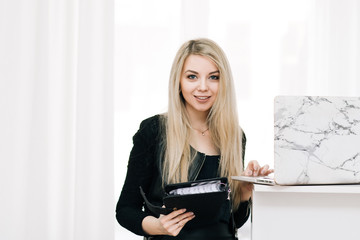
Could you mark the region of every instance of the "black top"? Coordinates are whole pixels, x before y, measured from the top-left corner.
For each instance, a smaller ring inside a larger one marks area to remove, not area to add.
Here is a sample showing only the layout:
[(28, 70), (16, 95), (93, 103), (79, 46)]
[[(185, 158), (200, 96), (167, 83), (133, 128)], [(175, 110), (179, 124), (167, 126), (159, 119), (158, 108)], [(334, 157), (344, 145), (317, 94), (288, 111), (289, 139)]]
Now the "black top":
[(216, 156), (206, 155), (205, 154), (198, 152), (198, 154), (200, 154), (205, 155), (205, 160), (204, 164), (201, 169), (197, 178), (197, 180), (199, 180), (213, 178), (217, 177), (218, 175), (219, 162), (220, 156)]
[[(141, 186), (149, 200), (155, 205), (162, 206), (162, 197), (164, 192), (161, 180), (161, 168), (158, 163), (161, 162), (161, 140), (159, 137), (160, 126), (159, 115), (156, 115), (142, 122), (139, 129), (133, 138), (133, 147), (130, 154), (128, 165), (127, 174), (119, 200), (116, 207), (116, 217), (120, 225), (138, 235), (147, 236), (142, 227), (142, 221), (145, 217), (150, 215), (158, 217), (150, 211), (144, 205), (144, 201), (140, 193), (139, 188)], [(218, 176), (219, 156), (208, 156), (202, 153), (198, 152), (202, 159), (205, 157), (205, 161), (200, 171), (197, 176), (197, 180), (213, 178)], [(239, 209), (234, 214), (235, 224), (237, 228), (241, 227), (249, 217), (248, 202), (240, 203)], [(223, 213), (220, 221), (229, 225), (232, 223), (230, 211), (229, 200), (223, 207)], [(243, 144), (243, 150), (245, 150), (245, 141)], [(182, 230), (186, 229), (186, 224)]]

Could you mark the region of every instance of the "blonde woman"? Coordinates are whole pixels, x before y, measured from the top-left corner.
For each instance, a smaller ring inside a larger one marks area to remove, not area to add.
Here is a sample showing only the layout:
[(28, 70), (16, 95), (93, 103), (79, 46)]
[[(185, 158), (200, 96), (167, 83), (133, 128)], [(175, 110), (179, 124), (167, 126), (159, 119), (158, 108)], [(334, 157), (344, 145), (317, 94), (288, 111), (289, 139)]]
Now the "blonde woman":
[[(242, 226), (248, 219), (252, 184), (232, 181), (230, 176), (239, 175), (267, 175), (273, 171), (266, 165), (262, 167), (255, 161), (251, 161), (244, 172), (243, 164), (246, 138), (238, 124), (233, 80), (229, 64), (223, 51), (216, 43), (208, 39), (197, 39), (185, 42), (178, 51), (172, 66), (169, 84), (169, 104), (167, 113), (150, 117), (142, 122), (139, 129), (133, 138), (133, 148), (130, 154), (126, 179), (116, 209), (116, 216), (119, 223), (134, 233), (143, 236), (147, 239), (168, 239), (195, 240), (207, 239), (225, 240), (236, 239), (236, 229)], [(157, 215), (150, 211), (144, 204), (144, 200), (139, 191), (140, 185), (144, 191), (148, 200), (155, 205), (161, 206), (166, 184), (214, 178), (216, 177), (227, 177), (231, 187), (231, 200), (225, 202), (220, 215), (215, 222), (210, 220), (201, 227), (189, 228), (187, 223), (197, 217), (193, 213), (182, 209), (176, 210), (166, 215)]]

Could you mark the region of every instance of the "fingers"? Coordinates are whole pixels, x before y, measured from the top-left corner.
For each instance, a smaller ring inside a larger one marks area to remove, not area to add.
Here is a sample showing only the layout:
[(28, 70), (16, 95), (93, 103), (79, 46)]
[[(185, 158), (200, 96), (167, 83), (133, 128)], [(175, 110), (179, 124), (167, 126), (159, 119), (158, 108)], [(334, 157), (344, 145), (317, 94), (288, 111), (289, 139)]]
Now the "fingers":
[(180, 219), (182, 219), (176, 223), (177, 228), (180, 228), (180, 230), (184, 227), (187, 222), (191, 220), (195, 217), (194, 213), (191, 212), (184, 214), (182, 214)]
[(267, 165), (265, 165), (260, 169), (259, 174), (263, 176), (266, 176), (272, 173), (274, 173), (274, 169), (269, 169), (269, 165), (265, 164)]
[(269, 169), (269, 165), (267, 164), (265, 164), (262, 168), (256, 160), (251, 160), (253, 161), (250, 161), (244, 172), (245, 176), (255, 176), (253, 177), (260, 176), (266, 176), (274, 172), (274, 170), (273, 169)]
[(169, 225), (169, 235), (176, 236), (177, 236), (187, 222), (194, 218), (196, 216), (191, 212), (187, 213), (185, 213), (178, 216), (171, 221)]
[(258, 176), (260, 168), (260, 167), (259, 163), (255, 160), (251, 160), (248, 164), (245, 171), (245, 175), (248, 176)]
[(272, 173), (274, 173), (274, 169), (269, 169), (262, 175), (266, 176)]
[(169, 214), (160, 216), (160, 221), (167, 234), (173, 236), (177, 236), (186, 223), (194, 218), (195, 216), (193, 212), (186, 212), (186, 209), (181, 209), (172, 212)]
[(260, 171), (260, 175), (266, 175), (266, 173), (267, 173), (269, 169), (269, 165), (267, 164), (265, 165), (262, 167), (261, 166), (259, 173)]

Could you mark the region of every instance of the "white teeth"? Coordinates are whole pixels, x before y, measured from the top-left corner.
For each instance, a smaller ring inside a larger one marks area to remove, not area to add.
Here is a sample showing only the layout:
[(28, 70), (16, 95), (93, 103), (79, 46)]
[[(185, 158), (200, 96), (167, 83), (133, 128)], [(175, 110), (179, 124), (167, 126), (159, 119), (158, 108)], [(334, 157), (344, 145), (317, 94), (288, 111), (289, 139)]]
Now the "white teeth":
[(204, 100), (208, 98), (209, 97), (197, 97), (201, 100)]

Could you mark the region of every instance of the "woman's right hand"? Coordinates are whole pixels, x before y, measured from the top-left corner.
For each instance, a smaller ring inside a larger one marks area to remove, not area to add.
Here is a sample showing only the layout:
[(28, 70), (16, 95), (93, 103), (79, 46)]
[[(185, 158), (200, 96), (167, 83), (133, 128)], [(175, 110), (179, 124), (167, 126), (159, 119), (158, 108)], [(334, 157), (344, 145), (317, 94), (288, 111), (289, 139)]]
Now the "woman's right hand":
[(193, 212), (186, 212), (186, 209), (179, 209), (181, 210), (176, 210), (166, 215), (161, 215), (157, 218), (151, 216), (145, 217), (142, 224), (144, 231), (151, 235), (164, 235), (177, 236), (188, 221), (192, 220), (195, 216)]
[(163, 230), (165, 233), (165, 235), (176, 236), (177, 236), (186, 223), (194, 218), (195, 216), (193, 212), (186, 212), (186, 209), (182, 209), (174, 211), (167, 215), (160, 215), (159, 219), (160, 225)]

